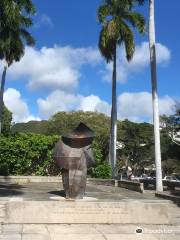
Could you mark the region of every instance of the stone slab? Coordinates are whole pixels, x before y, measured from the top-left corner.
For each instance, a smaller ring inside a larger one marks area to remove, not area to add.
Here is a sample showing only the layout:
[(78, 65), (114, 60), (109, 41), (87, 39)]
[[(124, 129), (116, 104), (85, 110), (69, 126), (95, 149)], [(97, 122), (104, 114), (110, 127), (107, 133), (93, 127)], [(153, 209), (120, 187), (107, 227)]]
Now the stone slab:
[(0, 240), (22, 240), (21, 235), (22, 234), (14, 234), (10, 233), (12, 234), (0, 234)]
[(18, 184), (35, 183), (49, 183), (49, 182), (53, 183), (57, 183), (62, 182), (62, 177), (60, 176), (58, 177), (57, 175), (56, 177), (52, 176), (53, 177), (49, 176), (0, 176), (0, 183), (11, 183)]
[[(22, 239), (20, 240), (51, 240), (50, 237), (50, 236), (42, 234), (37, 234), (39, 233), (33, 234), (34, 233), (30, 234), (22, 234)], [(59, 240), (61, 239), (60, 237)]]
[(132, 201), (110, 202), (85, 202), (81, 201), (77, 202), (73, 201), (56, 201), (52, 202), (44, 201), (25, 201), (23, 202), (8, 202), (6, 212), (7, 214), (5, 220), (6, 223), (70, 223), (94, 223), (109, 224), (113, 223), (132, 224), (138, 223), (145, 224), (170, 224), (170, 221), (167, 209), (167, 202), (150, 202)]
[(23, 224), (2, 224), (2, 232), (7, 234), (12, 233), (16, 234), (19, 233), (19, 234), (22, 233), (23, 226), (21, 225)]

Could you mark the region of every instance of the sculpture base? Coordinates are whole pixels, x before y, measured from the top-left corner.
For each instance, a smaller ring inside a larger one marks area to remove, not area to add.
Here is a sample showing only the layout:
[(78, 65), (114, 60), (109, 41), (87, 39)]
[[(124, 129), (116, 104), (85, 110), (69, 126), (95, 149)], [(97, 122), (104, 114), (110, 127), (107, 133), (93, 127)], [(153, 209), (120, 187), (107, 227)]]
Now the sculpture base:
[(82, 170), (63, 170), (62, 175), (63, 188), (64, 188), (66, 199), (83, 199), (84, 195), (85, 195), (86, 181), (86, 172), (88, 171)]

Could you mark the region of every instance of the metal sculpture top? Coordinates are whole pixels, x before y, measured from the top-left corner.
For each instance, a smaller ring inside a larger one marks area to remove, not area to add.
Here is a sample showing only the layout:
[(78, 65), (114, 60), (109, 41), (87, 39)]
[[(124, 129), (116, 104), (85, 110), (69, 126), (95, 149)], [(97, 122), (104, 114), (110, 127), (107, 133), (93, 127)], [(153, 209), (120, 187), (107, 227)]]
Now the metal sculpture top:
[(87, 168), (91, 166), (94, 162), (93, 153), (90, 147), (90, 143), (91, 144), (95, 135), (93, 131), (84, 124), (80, 123), (71, 133), (66, 134), (62, 136), (62, 140), (58, 141), (55, 147), (54, 155), (54, 159), (57, 164), (62, 170), (62, 176), (64, 189), (66, 194), (66, 198), (83, 198), (85, 191), (86, 182)]

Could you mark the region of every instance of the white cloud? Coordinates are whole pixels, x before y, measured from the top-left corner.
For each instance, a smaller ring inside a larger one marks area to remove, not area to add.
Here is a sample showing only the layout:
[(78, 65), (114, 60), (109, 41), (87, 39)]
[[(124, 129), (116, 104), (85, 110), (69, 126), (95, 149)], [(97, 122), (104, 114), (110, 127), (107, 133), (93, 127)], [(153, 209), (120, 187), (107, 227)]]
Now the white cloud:
[[(55, 46), (51, 48), (43, 47), (39, 50), (30, 47), (26, 47), (24, 56), (21, 61), (12, 65), (8, 71), (10, 78), (15, 79), (22, 78), (28, 81), (28, 87), (35, 90), (40, 89), (56, 90), (56, 89), (64, 91), (72, 92), (78, 85), (79, 81), (82, 76), (81, 70), (82, 66), (87, 65), (95, 67), (99, 65), (104, 79), (111, 81), (112, 77), (112, 64), (106, 64), (100, 54), (97, 48), (73, 48), (69, 46), (62, 47), (58, 46)], [(120, 82), (125, 82), (131, 74), (142, 71), (149, 66), (149, 51), (148, 42), (144, 42), (140, 45), (136, 47), (136, 51), (133, 59), (129, 64), (126, 59), (125, 56), (124, 48), (120, 48), (117, 57), (117, 80)], [(158, 43), (157, 46), (157, 61), (160, 65), (168, 62), (171, 55), (169, 49), (163, 45)]]
[(70, 111), (75, 109), (78, 104), (79, 101), (79, 97), (74, 95), (75, 94), (68, 93), (58, 90), (57, 90), (53, 92), (45, 99), (40, 98), (37, 100), (38, 108), (39, 106), (39, 111), (42, 116), (46, 118), (50, 117), (51, 115), (59, 111)]
[[(126, 59), (124, 47), (122, 47), (118, 50), (117, 59), (117, 80), (122, 83), (126, 82), (128, 78), (129, 75), (134, 73), (143, 71), (145, 68), (149, 66), (150, 57), (149, 56), (149, 43), (147, 42), (142, 42), (141, 45), (137, 45), (135, 53), (133, 59), (129, 62), (128, 63)], [(167, 63), (170, 59), (171, 55), (170, 50), (165, 46), (159, 43), (156, 44), (157, 59), (157, 63), (159, 64), (163, 64)], [(104, 76), (103, 76), (105, 80), (110, 81), (111, 81), (112, 77), (112, 63), (110, 63), (106, 65), (106, 71), (103, 72)]]
[(5, 91), (4, 96), (4, 102), (7, 107), (13, 114), (13, 121), (16, 122), (27, 122), (31, 120), (41, 120), (30, 114), (27, 103), (26, 102), (24, 99), (22, 99), (20, 92), (15, 89), (11, 88), (9, 88)]
[(102, 100), (97, 96), (93, 95), (90, 95), (86, 97), (82, 96), (81, 95), (79, 106), (78, 105), (77, 110), (88, 111), (94, 111), (101, 112), (107, 115), (111, 114), (110, 113), (111, 108), (109, 104), (106, 102)]
[[(43, 118), (48, 118), (57, 112), (62, 111), (82, 110), (83, 111), (94, 111), (101, 112), (107, 115), (110, 115), (111, 108), (110, 104), (103, 100), (99, 97), (94, 95), (84, 96), (80, 95), (76, 95), (72, 93), (68, 93), (58, 90), (56, 90), (49, 95), (46, 99), (38, 98), (37, 103), (40, 115)], [(137, 92), (131, 93), (129, 92), (125, 92), (118, 96), (117, 103), (118, 119), (123, 119), (127, 118), (130, 120), (138, 122), (145, 121), (152, 121), (152, 102), (151, 93), (147, 92)], [(13, 114), (13, 122), (26, 122), (32, 120), (40, 120), (40, 118), (35, 116), (30, 113), (27, 103), (22, 97), (19, 91), (12, 88), (8, 88), (5, 92), (4, 96), (4, 100), (5, 104), (8, 108)], [(175, 100), (168, 96), (164, 96), (159, 99), (159, 110), (161, 115), (164, 114), (168, 115), (173, 114), (173, 107), (175, 103)]]
[[(111, 105), (99, 97), (92, 94), (88, 96), (79, 95), (74, 93), (74, 91), (78, 84), (81, 77), (81, 66), (88, 65), (95, 67), (99, 65), (104, 73), (104, 77), (110, 80), (112, 73), (112, 64), (103, 64), (103, 59), (96, 48), (73, 48), (69, 46), (62, 47), (58, 46), (54, 46), (53, 48), (48, 48), (44, 47), (39, 50), (33, 48), (27, 47), (26, 48), (25, 54), (21, 61), (12, 65), (8, 71), (8, 75), (12, 79), (26, 79), (29, 88), (34, 90), (45, 89), (52, 92), (45, 98), (41, 98), (37, 99), (37, 103), (40, 115), (43, 118), (48, 118), (57, 111), (69, 111), (73, 110), (94, 111), (98, 111), (110, 115)], [(143, 119), (151, 119), (152, 113), (151, 98), (151, 94), (147, 92), (131, 93), (122, 93), (118, 98), (118, 117), (121, 119), (128, 118), (137, 121), (143, 121)], [(136, 47), (136, 52), (133, 59), (129, 64), (126, 60), (124, 50), (120, 48), (118, 55), (118, 81), (123, 82), (127, 80), (129, 74), (143, 71), (149, 64), (149, 51), (147, 42), (143, 42), (141, 45)], [(35, 117), (30, 114), (26, 101), (21, 96), (20, 92), (14, 89), (8, 89), (6, 92), (6, 99), (7, 105), (14, 115), (14, 122), (27, 121), (27, 119), (34, 119)], [(171, 55), (169, 49), (161, 44), (157, 44), (157, 63), (162, 64), (167, 63)], [(171, 109), (174, 102), (174, 100), (166, 95), (165, 97), (160, 98), (160, 113), (163, 114), (173, 113)]]
[(38, 14), (36, 17), (36, 21), (34, 25), (34, 28), (40, 28), (42, 26), (47, 26), (51, 28), (55, 27), (54, 26), (54, 25), (51, 18), (47, 14), (43, 13), (44, 14)]
[(170, 115), (174, 113), (175, 100), (168, 96), (164, 96), (164, 97), (159, 99), (159, 109), (160, 115), (167, 114), (165, 115)]
[[(148, 121), (153, 119), (152, 118), (152, 97), (151, 93), (147, 92), (138, 92), (132, 93), (126, 92), (121, 94), (118, 98), (118, 118), (123, 119), (127, 118), (133, 121), (143, 121), (144, 119)], [(172, 98), (168, 96), (164, 96), (164, 97), (159, 98), (159, 109), (160, 115), (164, 114), (168, 115), (173, 114), (173, 107), (175, 103), (175, 102)]]
[[(111, 108), (110, 104), (104, 101), (97, 96), (93, 95), (85, 96), (80, 95), (76, 95), (71, 93), (68, 94), (62, 91), (57, 90), (53, 92), (45, 99), (41, 99), (41, 98), (37, 101), (40, 114), (42, 118), (48, 118), (55, 113), (59, 111), (70, 111), (74, 110), (91, 111), (96, 111), (101, 112), (107, 115), (110, 115)], [(123, 119), (129, 118), (127, 119), (138, 122), (145, 121), (152, 121), (152, 100), (151, 93), (147, 92), (137, 92), (133, 93), (125, 92), (118, 96), (117, 102), (118, 118)], [(161, 115), (165, 114), (169, 115), (173, 113), (173, 107), (175, 102), (172, 98), (168, 96), (164, 96), (159, 99), (159, 110)]]
[(58, 89), (62, 90), (71, 91), (78, 85), (79, 78), (81, 77), (81, 72), (80, 72), (82, 65), (88, 64), (90, 65), (94, 65), (98, 64), (101, 60), (100, 54), (97, 49), (91, 48), (77, 48), (75, 49), (69, 46), (63, 47), (55, 46), (52, 48), (48, 48), (44, 47), (39, 50), (28, 47), (26, 47), (25, 54), (21, 61), (13, 64), (9, 71), (11, 78), (16, 78), (24, 77), (28, 79), (28, 88), (36, 90), (42, 88), (54, 89)]
[(92, 95), (85, 97), (81, 95), (77, 95), (70, 93), (66, 93), (62, 91), (58, 90), (57, 90), (53, 92), (45, 99), (39, 98), (37, 101), (38, 106), (40, 114), (43, 117), (48, 118), (55, 113), (59, 111), (70, 111), (74, 110), (91, 111), (97, 111), (102, 112), (109, 115), (110, 111), (110, 105), (104, 101), (103, 101), (97, 96)]

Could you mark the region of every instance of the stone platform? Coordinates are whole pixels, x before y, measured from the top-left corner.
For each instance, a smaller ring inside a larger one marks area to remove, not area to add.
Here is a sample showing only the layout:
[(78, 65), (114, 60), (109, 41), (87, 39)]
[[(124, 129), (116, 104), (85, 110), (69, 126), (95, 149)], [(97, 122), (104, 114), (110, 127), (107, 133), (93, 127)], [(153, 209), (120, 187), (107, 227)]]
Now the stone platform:
[(55, 224), (59, 223), (74, 224), (81, 224), (79, 223), (88, 224), (133, 224), (173, 224), (175, 220), (171, 218), (170, 211), (171, 204), (166, 202), (138, 201), (105, 202), (84, 202), (48, 201), (13, 201), (15, 200), (0, 204), (0, 208), (3, 209), (1, 214), (3, 217), (1, 221), (4, 223), (39, 223), (37, 224), (46, 223)]

